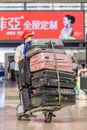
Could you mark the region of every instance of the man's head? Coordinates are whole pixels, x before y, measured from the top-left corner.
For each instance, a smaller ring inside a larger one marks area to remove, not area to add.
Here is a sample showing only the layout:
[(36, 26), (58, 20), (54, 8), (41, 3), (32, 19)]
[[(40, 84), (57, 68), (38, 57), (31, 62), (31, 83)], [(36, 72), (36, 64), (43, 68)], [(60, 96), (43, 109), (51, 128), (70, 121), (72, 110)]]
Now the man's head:
[(25, 43), (32, 40), (34, 36), (34, 34), (31, 30), (27, 30), (25, 31), (24, 31), (21, 38), (25, 41)]

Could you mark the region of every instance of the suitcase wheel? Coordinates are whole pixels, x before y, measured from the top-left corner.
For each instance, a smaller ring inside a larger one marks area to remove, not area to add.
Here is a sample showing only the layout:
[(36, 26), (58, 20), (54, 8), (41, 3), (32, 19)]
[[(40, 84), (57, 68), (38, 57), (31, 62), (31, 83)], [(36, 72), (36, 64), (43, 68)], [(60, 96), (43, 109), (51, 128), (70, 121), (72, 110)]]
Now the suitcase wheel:
[(45, 122), (50, 123), (52, 120), (52, 116), (53, 116), (52, 112), (46, 111), (45, 113), (44, 111)]
[(22, 116), (18, 116), (17, 114), (17, 120), (21, 120)]

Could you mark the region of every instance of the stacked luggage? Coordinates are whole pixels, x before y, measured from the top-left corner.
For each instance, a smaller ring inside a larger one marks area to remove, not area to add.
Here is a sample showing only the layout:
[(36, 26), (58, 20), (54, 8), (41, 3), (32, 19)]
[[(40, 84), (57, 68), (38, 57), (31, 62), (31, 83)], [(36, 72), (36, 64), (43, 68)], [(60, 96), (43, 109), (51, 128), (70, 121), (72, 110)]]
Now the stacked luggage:
[[(28, 110), (31, 109), (39, 107), (43, 107), (43, 109), (41, 109), (43, 112), (44, 107), (53, 106), (53, 107), (55, 111), (55, 105), (56, 107), (60, 106), (62, 107), (67, 106), (74, 105), (76, 100), (75, 99), (75, 92), (74, 88), (76, 84), (76, 78), (72, 70), (72, 59), (70, 55), (65, 54), (63, 42), (61, 40), (57, 39), (41, 39), (37, 40), (34, 40), (32, 44), (31, 45), (27, 47), (26, 58), (20, 61), (19, 65), (20, 73), (20, 86), (22, 87), (21, 91), (22, 95), (23, 105), (25, 110), (28, 109)], [(26, 102), (27, 100), (27, 104)]]

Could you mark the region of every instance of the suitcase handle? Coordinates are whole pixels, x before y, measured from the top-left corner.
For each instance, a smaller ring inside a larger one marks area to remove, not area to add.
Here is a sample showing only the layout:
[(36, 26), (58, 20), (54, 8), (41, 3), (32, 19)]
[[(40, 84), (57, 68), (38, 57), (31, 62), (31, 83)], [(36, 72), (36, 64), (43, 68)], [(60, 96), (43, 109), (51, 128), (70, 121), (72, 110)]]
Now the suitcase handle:
[[(46, 42), (45, 44), (51, 45), (50, 44), (52, 43), (50, 42)], [(54, 42), (52, 42), (53, 44), (57, 44)]]
[(49, 59), (49, 57), (47, 56), (43, 57), (46, 59)]

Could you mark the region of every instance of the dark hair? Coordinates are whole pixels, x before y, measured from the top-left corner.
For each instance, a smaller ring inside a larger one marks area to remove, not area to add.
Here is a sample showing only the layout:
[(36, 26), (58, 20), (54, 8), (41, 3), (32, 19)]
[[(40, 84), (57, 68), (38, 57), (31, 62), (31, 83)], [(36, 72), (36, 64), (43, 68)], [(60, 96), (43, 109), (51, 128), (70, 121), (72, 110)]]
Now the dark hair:
[(70, 20), (71, 20), (72, 25), (75, 21), (75, 17), (70, 15), (65, 15), (65, 17), (66, 17)]

